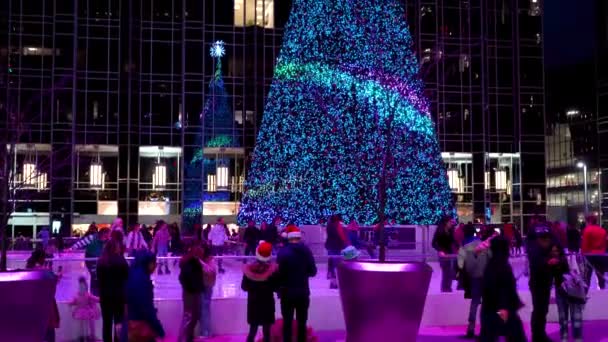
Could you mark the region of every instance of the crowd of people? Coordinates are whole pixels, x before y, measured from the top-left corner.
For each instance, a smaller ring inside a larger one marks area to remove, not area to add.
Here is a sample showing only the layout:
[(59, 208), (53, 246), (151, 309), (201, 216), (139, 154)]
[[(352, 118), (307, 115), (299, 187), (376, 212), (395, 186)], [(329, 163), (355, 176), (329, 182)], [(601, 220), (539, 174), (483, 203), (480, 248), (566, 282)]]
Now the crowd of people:
[(548, 223), (541, 217), (532, 217), (528, 232), (524, 241), (519, 230), (511, 225), (505, 225), (501, 231), (481, 224), (459, 224), (451, 217), (447, 217), (439, 223), (431, 245), (438, 251), (440, 268), (442, 272), (441, 291), (452, 292), (453, 281), (457, 279), (458, 289), (463, 289), (465, 298), (471, 299), (466, 337), (475, 339), (475, 327), (478, 307), (481, 306), (481, 341), (496, 341), (500, 335), (506, 336), (509, 341), (526, 341), (522, 324), (517, 312), (523, 305), (517, 293), (517, 280), (513, 273), (509, 260), (510, 255), (523, 253), (519, 250), (523, 245), (527, 263), (527, 272), (532, 300), (531, 330), (533, 342), (546, 342), (551, 341), (546, 332), (546, 324), (552, 289), (554, 289), (559, 318), (561, 341), (568, 341), (570, 335), (576, 341), (582, 341), (582, 318), (593, 271), (597, 274), (599, 289), (605, 289), (604, 274), (606, 270), (607, 234), (605, 229), (598, 225), (596, 216), (588, 216), (583, 230), (568, 226), (562, 222)]
[[(80, 278), (78, 292), (70, 304), (73, 308), (73, 319), (80, 322), (79, 336), (94, 339), (94, 321), (101, 318), (103, 341), (150, 341), (164, 337), (164, 330), (154, 307), (152, 273), (161, 275), (177, 271), (182, 289), (183, 315), (179, 341), (192, 341), (196, 335), (211, 336), (211, 299), (217, 274), (224, 272), (222, 258), (230, 241), (243, 243), (245, 256), (256, 256), (253, 262), (244, 261), (242, 287), (248, 296), (247, 320), (251, 328), (246, 341), (254, 341), (260, 327), (265, 342), (278, 333), (286, 341), (297, 334), (297, 341), (308, 341), (313, 335), (306, 322), (310, 303), (309, 278), (315, 276), (317, 272), (312, 252), (302, 241), (302, 232), (290, 223), (281, 231), (281, 219), (277, 218), (260, 226), (250, 221), (241, 234), (230, 231), (222, 218), (204, 228), (194, 227), (194, 238), (183, 242), (178, 225), (158, 221), (154, 226), (132, 225), (125, 236), (122, 219), (117, 218), (109, 228), (98, 229), (93, 223), (84, 236), (67, 250), (84, 250), (90, 279)], [(604, 274), (608, 267), (606, 259), (607, 233), (591, 215), (582, 231), (559, 222), (550, 223), (537, 216), (531, 219), (525, 240), (517, 227), (505, 224), (500, 230), (481, 224), (458, 224), (453, 217), (445, 217), (438, 225), (431, 244), (438, 252), (441, 271), (441, 292), (451, 292), (455, 280), (465, 297), (471, 299), (466, 337), (475, 338), (476, 317), (480, 306), (481, 329), (479, 338), (483, 341), (496, 341), (501, 334), (511, 341), (526, 341), (518, 311), (523, 305), (517, 293), (517, 281), (510, 264), (509, 256), (525, 254), (532, 304), (531, 330), (534, 342), (549, 342), (545, 329), (551, 290), (555, 289), (562, 340), (567, 341), (570, 335), (576, 341), (582, 341), (582, 316), (593, 271), (597, 274), (599, 288), (605, 288)], [(358, 223), (352, 219), (346, 226), (339, 215), (329, 217), (326, 226), (327, 237), (325, 247), (329, 256), (327, 277), (331, 288), (337, 288), (336, 267), (339, 259), (355, 259), (364, 247), (373, 258), (380, 234), (366, 247), (361, 243)], [(28, 262), (28, 268), (49, 267), (45, 248), (37, 248)], [(46, 340), (52, 341), (59, 317), (55, 305)], [(280, 299), (282, 320), (275, 322), (275, 293)], [(166, 259), (168, 255), (175, 256), (173, 265)]]
[[(93, 223), (84, 236), (66, 251), (84, 250), (90, 278), (79, 277), (78, 291), (69, 305), (73, 308), (72, 317), (78, 323), (78, 335), (81, 341), (96, 341), (95, 322), (102, 318), (102, 341), (156, 341), (164, 338), (165, 332), (154, 305), (152, 273), (167, 274), (171, 272), (165, 257), (170, 253), (174, 256), (180, 256), (176, 263), (179, 267), (179, 279), (182, 289), (183, 317), (178, 341), (193, 341), (196, 336), (212, 336), (211, 314), (211, 299), (217, 275), (222, 271), (222, 261), (213, 257), (222, 255), (225, 244), (232, 237), (221, 217), (213, 226), (195, 231), (195, 236), (185, 246), (179, 235), (179, 229), (160, 220), (151, 230), (141, 225), (132, 225), (128, 234), (124, 234), (123, 221), (118, 217), (111, 226), (98, 229)], [(307, 325), (310, 296), (309, 278), (314, 277), (317, 271), (312, 251), (302, 242), (302, 233), (296, 225), (288, 225), (280, 236), (278, 232), (279, 217), (271, 223), (264, 225), (259, 230), (252, 221), (243, 236), (246, 246), (246, 255), (255, 255), (255, 261), (243, 264), (242, 288), (248, 295), (247, 321), (251, 326), (247, 341), (254, 341), (261, 326), (264, 341), (277, 340), (292, 341), (291, 336), (298, 341), (314, 341), (314, 335)], [(36, 248), (28, 261), (27, 268), (48, 268), (47, 254), (43, 248)], [(44, 341), (54, 342), (59, 320), (59, 312), (55, 303)], [(275, 293), (280, 298), (282, 319), (275, 322)], [(198, 324), (200, 331), (194, 332)]]

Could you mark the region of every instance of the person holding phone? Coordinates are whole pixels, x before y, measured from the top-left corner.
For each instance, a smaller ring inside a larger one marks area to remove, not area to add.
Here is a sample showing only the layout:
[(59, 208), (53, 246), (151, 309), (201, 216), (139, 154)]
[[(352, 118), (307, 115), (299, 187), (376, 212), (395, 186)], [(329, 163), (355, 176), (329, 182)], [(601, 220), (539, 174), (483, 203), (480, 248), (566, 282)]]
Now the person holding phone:
[(499, 236), (491, 239), (490, 248), (491, 257), (486, 267), (483, 278), (481, 313), (481, 326), (480, 341), (485, 342), (491, 342), (498, 341), (499, 336), (505, 336), (508, 342), (520, 342), (527, 341), (522, 322), (518, 314), (518, 310), (523, 306), (516, 289), (516, 281), (509, 260), (509, 242), (504, 238)]

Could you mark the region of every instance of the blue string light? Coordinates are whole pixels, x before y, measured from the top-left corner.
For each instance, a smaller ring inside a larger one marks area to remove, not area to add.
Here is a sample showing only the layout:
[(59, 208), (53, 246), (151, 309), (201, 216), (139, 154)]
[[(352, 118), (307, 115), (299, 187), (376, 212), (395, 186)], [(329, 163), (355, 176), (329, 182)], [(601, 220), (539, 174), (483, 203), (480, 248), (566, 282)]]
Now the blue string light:
[(332, 213), (341, 213), (346, 220), (356, 219), (363, 224), (377, 223), (379, 206), (378, 193), (379, 181), (385, 175), (382, 166), (386, 156), (388, 161), (386, 216), (400, 224), (435, 224), (443, 215), (452, 215), (452, 198), (427, 101), (423, 95), (423, 85), (418, 75), (418, 64), (411, 47), (412, 41), (405, 19), (404, 8), (395, 0), (376, 0), (374, 7), (363, 1), (347, 0), (295, 0), (269, 94), (238, 217), (240, 223), (252, 219), (258, 222), (269, 221), (276, 216), (297, 224), (315, 224)]

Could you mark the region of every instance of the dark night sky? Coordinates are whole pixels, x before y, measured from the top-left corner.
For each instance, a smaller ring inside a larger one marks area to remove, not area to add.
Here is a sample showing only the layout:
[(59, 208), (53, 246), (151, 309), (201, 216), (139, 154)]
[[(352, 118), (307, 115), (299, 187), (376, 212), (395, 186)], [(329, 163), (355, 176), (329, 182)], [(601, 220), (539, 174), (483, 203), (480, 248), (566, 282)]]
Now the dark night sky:
[(607, 1), (605, 0), (545, 0), (545, 20), (544, 25), (546, 80), (546, 103), (547, 113), (550, 117), (562, 113), (568, 108), (578, 108), (584, 111), (595, 111), (595, 96), (594, 55), (596, 31), (596, 18), (594, 12), (595, 1)]
[(606, 1), (604, 0), (544, 0), (545, 12), (545, 49), (546, 64), (548, 68), (552, 68), (561, 66), (588, 62), (593, 57), (593, 53), (595, 37), (595, 16), (593, 11), (594, 1)]

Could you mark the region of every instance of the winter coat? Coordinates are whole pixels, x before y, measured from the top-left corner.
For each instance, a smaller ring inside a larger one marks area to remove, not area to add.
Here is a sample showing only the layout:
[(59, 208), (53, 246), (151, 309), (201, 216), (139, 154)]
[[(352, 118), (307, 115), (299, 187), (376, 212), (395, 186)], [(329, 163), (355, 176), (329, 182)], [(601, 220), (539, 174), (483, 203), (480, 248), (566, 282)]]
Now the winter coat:
[(210, 289), (215, 285), (217, 276), (217, 267), (213, 258), (210, 257), (205, 260), (201, 262), (202, 267), (203, 271), (203, 278), (205, 289)]
[(577, 252), (580, 250), (581, 246), (581, 235), (579, 230), (575, 228), (568, 228), (566, 233), (567, 235), (567, 240), (568, 242), (567, 247), (569, 251), (573, 252)]
[(167, 248), (168, 249), (171, 238), (170, 234), (168, 229), (164, 228), (158, 230), (154, 236), (153, 242), (152, 243), (153, 247), (157, 252), (159, 248), (159, 246), (163, 246), (163, 248)]
[(317, 272), (315, 261), (311, 251), (307, 246), (302, 243), (289, 243), (280, 250), (277, 259), (279, 267), (279, 292), (282, 298), (285, 297), (297, 298), (310, 296), (309, 278), (314, 277)]
[(454, 253), (455, 249), (455, 240), (453, 234), (451, 230), (444, 230), (438, 229), (435, 233), (432, 242), (432, 247), (439, 252), (442, 252), (446, 254), (450, 254)]
[(482, 306), (481, 310), (482, 314), (491, 314), (495, 315), (498, 310), (506, 310), (510, 312), (515, 312), (522, 307), (522, 303), (517, 292), (516, 285), (516, 280), (508, 260), (508, 250), (504, 256), (492, 250), (493, 254), (487, 265), (483, 278), (482, 295)]
[(76, 242), (70, 249), (76, 250), (80, 249), (85, 248), (85, 257), (88, 258), (101, 257), (105, 242), (99, 239), (99, 233), (95, 233), (84, 237)]
[(128, 233), (125, 244), (127, 249), (130, 251), (139, 250), (148, 248), (147, 242), (146, 242), (141, 230), (137, 230), (139, 231), (132, 231)]
[(541, 248), (537, 241), (535, 240), (530, 242), (528, 249), (528, 257), (530, 272), (530, 286), (535, 288), (550, 287), (552, 286), (554, 276), (551, 269), (548, 264), (550, 257), (550, 252), (554, 244), (551, 244), (547, 249)]
[(247, 306), (247, 322), (251, 325), (272, 325), (275, 321), (275, 306), (274, 293), (277, 288), (277, 274), (278, 266), (273, 263), (264, 263), (256, 262), (244, 266), (243, 273), (244, 273), (241, 285), (241, 288), (248, 293)]
[(597, 225), (588, 225), (583, 229), (581, 251), (585, 254), (605, 254), (607, 245), (606, 241), (607, 235), (606, 230), (601, 227)]
[(262, 230), (262, 240), (263, 240), (270, 243), (274, 245), (279, 242), (279, 237), (278, 228), (274, 225), (271, 224), (266, 227), (266, 229)]
[(126, 285), (129, 273), (129, 267), (125, 258), (121, 255), (113, 255), (107, 260), (100, 260), (97, 267), (97, 272), (99, 284), (99, 294), (102, 301), (106, 300), (116, 302), (125, 303), (126, 299)]
[(248, 247), (256, 247), (262, 238), (262, 232), (256, 227), (254, 226), (250, 226), (245, 229), (243, 240)]
[(183, 290), (188, 293), (196, 294), (203, 292), (205, 288), (203, 279), (204, 275), (203, 271), (203, 267), (200, 260), (195, 257), (188, 257), (185, 261), (180, 263), (180, 269), (179, 280)]
[(469, 241), (465, 241), (465, 244), (459, 249), (458, 256), (458, 269), (464, 269), (466, 273), (469, 277), (478, 279), (482, 278), (489, 259), (489, 250), (476, 251), (481, 242), (479, 239), (473, 239)]
[(127, 296), (127, 309), (128, 321), (143, 321), (160, 337), (164, 337), (165, 333), (161, 323), (157, 316), (157, 311), (154, 305), (154, 300), (153, 285), (151, 279), (151, 275), (148, 268), (149, 263), (156, 257), (148, 251), (137, 251), (134, 263), (129, 273), (126, 292)]
[(228, 239), (224, 225), (220, 224), (215, 224), (211, 229), (209, 233), (209, 237), (208, 237), (210, 241), (212, 246), (223, 246), (226, 242)]
[(346, 242), (343, 237), (344, 233), (343, 228), (340, 222), (330, 222), (327, 226), (326, 232), (327, 236), (325, 244), (325, 248), (330, 251), (340, 251), (346, 247)]
[(171, 234), (171, 241), (170, 246), (171, 246), (170, 250), (171, 250), (173, 256), (180, 255), (182, 255), (184, 250), (184, 246), (179, 231), (172, 231)]

